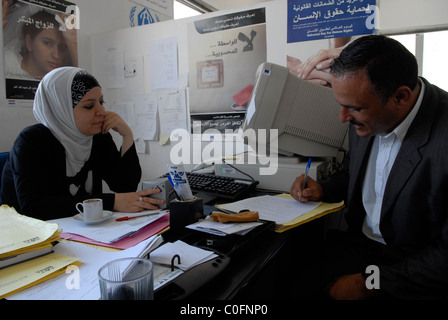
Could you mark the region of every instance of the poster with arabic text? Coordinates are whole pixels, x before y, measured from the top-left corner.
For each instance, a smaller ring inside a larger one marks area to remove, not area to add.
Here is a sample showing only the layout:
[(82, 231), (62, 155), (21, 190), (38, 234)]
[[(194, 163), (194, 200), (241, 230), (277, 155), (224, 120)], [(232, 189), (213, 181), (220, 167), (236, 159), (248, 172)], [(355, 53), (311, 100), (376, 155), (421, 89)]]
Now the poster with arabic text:
[(288, 0), (288, 36), (287, 34), (288, 43), (314, 40), (335, 38), (371, 34), (375, 33), (375, 24), (374, 20), (376, 7), (376, 0)]

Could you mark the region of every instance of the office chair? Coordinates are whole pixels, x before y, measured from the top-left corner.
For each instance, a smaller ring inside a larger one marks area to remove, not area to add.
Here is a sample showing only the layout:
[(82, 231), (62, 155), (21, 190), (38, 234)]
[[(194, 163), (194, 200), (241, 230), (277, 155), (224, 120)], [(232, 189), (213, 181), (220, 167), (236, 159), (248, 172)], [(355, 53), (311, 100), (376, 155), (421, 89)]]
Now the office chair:
[[(6, 152), (4, 153), (0, 153), (0, 183), (1, 181), (1, 179), (3, 168), (8, 158), (9, 154), (10, 153)], [(1, 186), (1, 183), (0, 184)]]

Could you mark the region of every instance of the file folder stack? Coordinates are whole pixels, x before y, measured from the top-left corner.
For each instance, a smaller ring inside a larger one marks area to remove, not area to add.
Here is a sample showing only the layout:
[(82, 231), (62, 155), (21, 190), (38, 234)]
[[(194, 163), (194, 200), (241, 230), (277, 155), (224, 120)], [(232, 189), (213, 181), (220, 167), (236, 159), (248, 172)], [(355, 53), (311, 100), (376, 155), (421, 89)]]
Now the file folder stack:
[(21, 215), (7, 205), (1, 205), (0, 211), (0, 299), (31, 286), (64, 273), (67, 266), (72, 264), (79, 265), (78, 258), (64, 256), (53, 253), (53, 248), (55, 244), (60, 238), (59, 236), (62, 231), (57, 224), (47, 222)]
[(21, 215), (11, 208), (3, 204), (0, 208), (0, 268), (2, 268), (43, 255), (52, 251), (54, 243), (60, 239), (59, 234), (63, 231), (59, 229), (57, 224), (47, 222)]

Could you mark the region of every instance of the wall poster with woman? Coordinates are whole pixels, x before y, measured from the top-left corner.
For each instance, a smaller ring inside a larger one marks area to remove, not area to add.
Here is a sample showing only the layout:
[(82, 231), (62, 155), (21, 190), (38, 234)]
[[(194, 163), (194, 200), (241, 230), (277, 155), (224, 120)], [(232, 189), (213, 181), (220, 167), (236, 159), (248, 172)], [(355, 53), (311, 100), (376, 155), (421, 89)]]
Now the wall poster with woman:
[(40, 81), (46, 73), (63, 66), (78, 66), (77, 45), (77, 31), (79, 20), (74, 23), (73, 19), (78, 19), (78, 13), (74, 3), (61, 0), (2, 0), (4, 70), (6, 97), (8, 104), (12, 105), (29, 100), (33, 100)]

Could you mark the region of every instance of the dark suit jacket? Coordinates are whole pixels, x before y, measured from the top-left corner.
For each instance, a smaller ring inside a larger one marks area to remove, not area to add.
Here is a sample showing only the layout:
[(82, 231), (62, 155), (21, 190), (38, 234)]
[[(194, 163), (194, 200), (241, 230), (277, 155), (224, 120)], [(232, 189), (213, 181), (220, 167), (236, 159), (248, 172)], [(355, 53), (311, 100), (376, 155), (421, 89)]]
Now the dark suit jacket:
[(65, 149), (46, 126), (38, 124), (24, 129), (19, 135), (14, 144), (3, 172), (1, 184), (0, 203), (14, 207), (19, 213), (44, 220), (73, 216), (78, 213), (75, 208), (76, 203), (89, 198), (102, 198), (104, 210), (113, 210), (115, 195), (112, 193), (104, 194), (102, 190), (103, 180), (107, 183), (110, 189), (115, 192), (132, 192), (136, 191), (141, 178), (141, 170), (138, 157), (134, 145), (121, 158), (121, 153), (117, 148), (110, 134), (101, 134), (94, 136), (91, 155), (88, 162), (93, 178), (93, 194), (78, 192), (77, 196), (72, 196), (69, 190), (70, 183), (66, 176), (66, 168)]
[[(389, 293), (398, 297), (409, 298), (435, 298), (448, 296), (448, 122), (448, 93), (422, 79), (426, 86), (425, 92), (421, 107), (407, 134), (388, 178), (381, 212), (380, 229), (387, 246), (387, 250), (398, 259), (396, 264), (380, 266), (380, 287)], [(338, 174), (328, 181), (322, 183), (327, 201), (346, 199), (348, 208), (346, 218), (349, 228), (349, 232), (360, 233), (365, 216), (365, 212), (362, 204), (362, 185), (372, 144), (374, 138), (362, 138), (357, 135), (354, 129), (350, 128), (350, 150), (344, 166), (344, 171)]]

